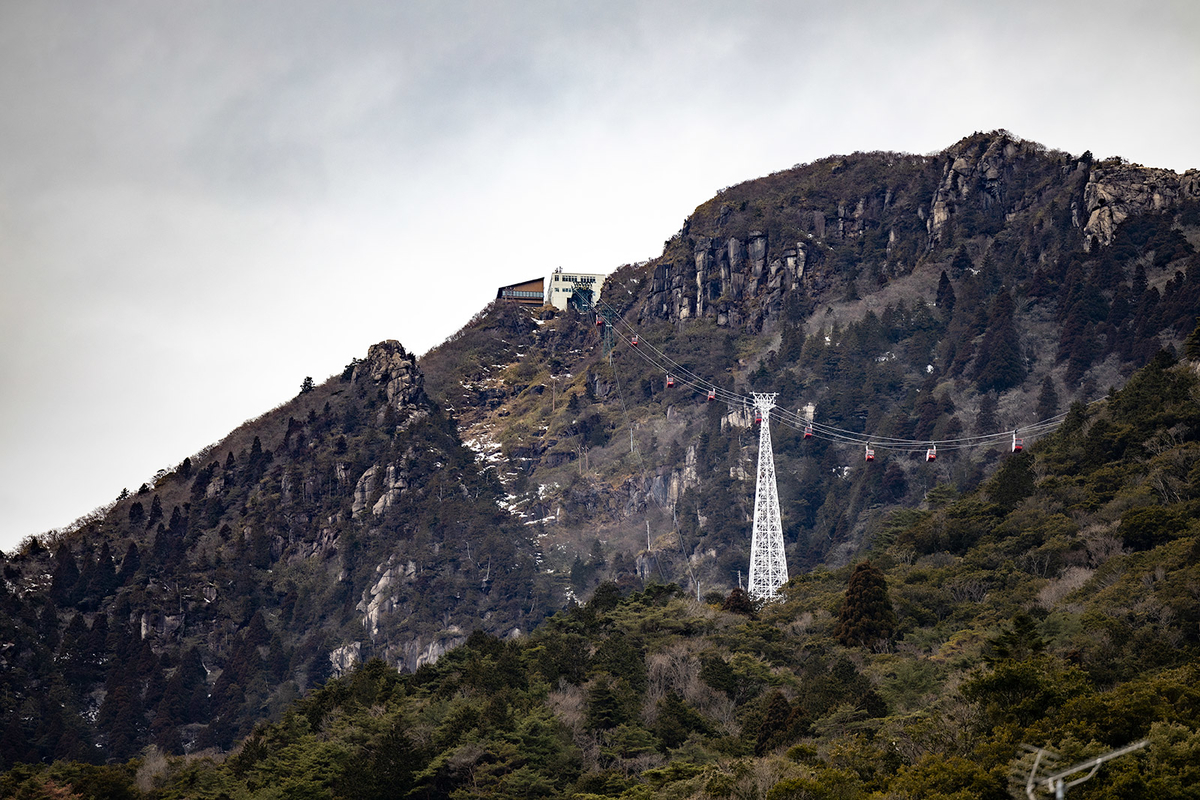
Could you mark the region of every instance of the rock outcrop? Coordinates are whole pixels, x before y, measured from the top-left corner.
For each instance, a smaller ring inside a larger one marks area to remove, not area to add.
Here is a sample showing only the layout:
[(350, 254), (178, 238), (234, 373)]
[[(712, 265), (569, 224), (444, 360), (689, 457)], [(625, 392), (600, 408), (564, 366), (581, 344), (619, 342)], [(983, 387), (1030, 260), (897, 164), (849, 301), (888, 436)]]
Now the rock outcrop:
[(762, 231), (752, 231), (744, 238), (733, 236), (722, 239), (702, 237), (695, 241), (690, 265), (682, 265), (662, 262), (655, 268), (649, 287), (651, 302), (646, 306), (650, 313), (667, 319), (712, 318), (721, 326), (759, 330), (767, 319), (780, 316), (785, 293), (804, 282), (811, 242), (806, 241), (789, 242), (769, 258), (768, 237)]
[(1005, 212), (1006, 178), (1010, 178), (1015, 168), (1015, 163), (1025, 147), (1038, 147), (1030, 143), (1022, 142), (1003, 133), (990, 140), (970, 140), (947, 151), (941, 179), (930, 203), (930, 211), (926, 222), (931, 244), (945, 241), (954, 213), (961, 207), (970, 203), (986, 213), (995, 211), (1001, 213)]
[(1106, 246), (1112, 242), (1116, 227), (1131, 215), (1166, 210), (1183, 201), (1200, 199), (1200, 170), (1189, 170), (1181, 175), (1170, 170), (1150, 168), (1134, 165), (1122, 164), (1115, 167), (1096, 166), (1092, 171), (1084, 191), (1084, 205), (1087, 218), (1083, 234), (1089, 239), (1094, 236), (1101, 245)]
[(353, 383), (365, 377), (385, 390), (388, 407), (399, 413), (399, 423), (410, 422), (417, 416), (424, 416), (427, 402), (423, 384), (424, 379), (417, 366), (416, 357), (409, 354), (397, 340), (386, 340), (370, 347), (366, 360), (356, 365), (352, 378)]

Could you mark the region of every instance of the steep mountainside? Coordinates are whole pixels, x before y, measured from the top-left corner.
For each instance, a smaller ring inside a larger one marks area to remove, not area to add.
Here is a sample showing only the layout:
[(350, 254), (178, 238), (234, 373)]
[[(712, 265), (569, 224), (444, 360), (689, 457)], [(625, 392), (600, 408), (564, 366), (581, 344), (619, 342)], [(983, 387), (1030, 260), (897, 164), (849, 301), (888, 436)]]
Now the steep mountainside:
[(727, 800), (1003, 800), (1024, 795), (1035, 757), (1021, 745), (1047, 748), (1036, 774), (1039, 798), (1052, 772), (1142, 740), (1147, 746), (1105, 764), (1094, 778), (1069, 790), (1073, 800), (1194, 799), (1200, 780), (1200, 523), (1196, 523), (1200, 488), (1200, 328), (1180, 365), (1165, 351), (1104, 402), (1073, 406), (1061, 430), (1012, 457), (978, 490), (957, 497), (947, 486), (931, 493), (926, 508), (896, 511), (865, 559), (852, 568), (818, 569), (792, 579), (779, 602), (757, 609), (737, 590), (706, 604), (657, 582), (624, 594), (612, 582), (600, 585), (589, 602), (557, 614), (529, 636), (504, 641), (478, 632), (438, 661), (403, 676), (378, 660), (292, 704), (277, 723), (261, 725), (234, 753), (167, 758), (153, 751), (138, 761), (101, 768), (69, 763), (18, 768), (0, 777), (0, 796), (148, 798), (290, 797), (357, 798), (529, 797)]
[[(794, 426), (775, 426), (775, 457), (791, 569), (846, 563), (878, 533), (890, 507), (915, 505), (939, 483), (969, 489), (1003, 461), (1011, 432), (1062, 413), (1074, 400), (1094, 401), (1164, 346), (1179, 346), (1200, 310), (1200, 172), (1182, 174), (1047, 150), (1002, 132), (975, 135), (932, 157), (877, 152), (837, 156), (728, 188), (699, 207), (653, 261), (623, 267), (611, 275), (596, 306), (610, 324), (597, 328), (593, 316), (534, 314), (513, 307), (495, 306), (421, 360), (433, 395), (458, 413), (465, 437), (480, 451), (502, 455), (499, 475), (526, 521), (541, 520), (548, 565), (571, 574), (574, 593), (581, 595), (602, 577), (680, 581), (690, 588), (728, 590), (746, 570), (758, 436), (742, 399), (751, 391), (777, 392), (780, 411), (796, 417), (812, 404), (817, 422), (848, 432), (850, 439), (884, 437), (945, 442), (996, 433), (996, 448), (943, 448), (936, 462), (927, 462), (923, 445), (896, 452), (881, 446), (874, 464), (863, 464), (863, 447), (805, 438)], [(700, 382), (667, 389), (666, 375), (677, 368)]]
[(528, 632), (548, 611), (531, 540), (499, 505), (499, 486), (460, 443), (453, 423), (426, 395), (413, 358), (396, 342), (382, 342), (322, 386), (307, 381), (300, 395), (120, 500), (72, 532), (28, 542), (21, 552), (4, 559), (4, 648), (0, 655), (0, 753), (5, 763), (53, 758), (127, 758), (152, 741), (169, 753), (213, 745), (227, 747), (261, 718), (359, 660), (373, 655), (410, 670), (436, 658), (476, 629), (502, 636)]

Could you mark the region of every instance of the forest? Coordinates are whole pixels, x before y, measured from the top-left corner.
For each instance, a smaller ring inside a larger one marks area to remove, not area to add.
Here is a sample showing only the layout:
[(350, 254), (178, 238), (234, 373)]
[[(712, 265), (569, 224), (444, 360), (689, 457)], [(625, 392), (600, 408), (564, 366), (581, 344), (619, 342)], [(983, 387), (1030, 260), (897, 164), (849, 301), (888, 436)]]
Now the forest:
[(276, 722), (261, 723), (228, 754), (209, 749), (174, 757), (154, 747), (131, 760), (102, 766), (69, 761), (13, 767), (0, 778), (0, 794), (18, 798), (480, 797), (657, 798), (1007, 798), (1023, 788), (1033, 762), (1030, 748), (1045, 748), (1062, 767), (1144, 738), (1150, 745), (1104, 766), (1094, 779), (1070, 790), (1078, 798), (1188, 798), (1200, 787), (1200, 541), (1195, 505), (1200, 501), (1200, 407), (1197, 403), (1200, 332), (1195, 332), (1182, 359), (1164, 351), (1100, 403), (1074, 406), (1061, 430), (1011, 458), (974, 492), (936, 486), (921, 507), (894, 512), (886, 531), (853, 567), (808, 570), (785, 585), (782, 601), (758, 606), (739, 590), (698, 602), (673, 585), (599, 585), (588, 602), (556, 613), (527, 637), (504, 640), (479, 631), (437, 661), (404, 675), (376, 659), (290, 703)]

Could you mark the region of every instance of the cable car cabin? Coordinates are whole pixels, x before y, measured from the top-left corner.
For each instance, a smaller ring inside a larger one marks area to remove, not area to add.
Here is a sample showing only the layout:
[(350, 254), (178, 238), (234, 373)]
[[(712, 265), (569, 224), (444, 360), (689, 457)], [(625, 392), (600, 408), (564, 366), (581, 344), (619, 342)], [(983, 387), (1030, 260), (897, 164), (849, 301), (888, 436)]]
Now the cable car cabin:
[(715, 389), (711, 389), (708, 391), (707, 398), (708, 402), (713, 402), (716, 398), (716, 394)]
[(666, 377), (666, 388), (673, 388), (675, 384), (673, 377), (668, 374)]
[(936, 446), (931, 446), (926, 453), (926, 461), (929, 462), (935, 461), (937, 457)]
[(755, 424), (761, 424), (763, 420), (762, 419), (762, 415), (761, 411), (756, 411), (755, 418)]
[(1023, 438), (1016, 437), (1014, 433), (1012, 441), (1012, 452), (1019, 452), (1023, 450)]
[(874, 461), (875, 457), (874, 450), (868, 446), (865, 450), (865, 461), (870, 462)]
[(639, 343), (638, 337), (636, 334), (631, 338), (630, 343), (631, 345), (636, 347)]
[(813, 436), (813, 425), (806, 425), (803, 434), (803, 439), (811, 439)]
[(596, 319), (596, 323), (597, 327), (603, 327), (605, 323), (603, 317), (597, 314)]

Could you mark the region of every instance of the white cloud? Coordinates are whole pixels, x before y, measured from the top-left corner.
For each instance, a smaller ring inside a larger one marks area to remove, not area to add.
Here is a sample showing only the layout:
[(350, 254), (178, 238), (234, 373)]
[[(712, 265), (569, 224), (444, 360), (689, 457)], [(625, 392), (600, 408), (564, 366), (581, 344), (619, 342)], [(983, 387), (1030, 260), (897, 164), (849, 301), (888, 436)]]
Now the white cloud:
[[(437, 3), (221, 2), (202, 4), (48, 2), (0, 6), (0, 443), (0, 548), (86, 512), (295, 393), (303, 376), (325, 377), (384, 337), (422, 352), (454, 331), (506, 283), (564, 266), (601, 270), (654, 256), (691, 210), (721, 187), (836, 152), (879, 149), (930, 152), (977, 130), (1000, 128), (1076, 153), (1085, 149), (1179, 170), (1197, 165), (1193, 133), (1198, 125), (1200, 7), (1191, 2), (966, 4), (942, 0), (922, 3)], [(469, 292), (458, 306), (448, 303), (450, 286)]]

